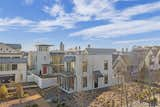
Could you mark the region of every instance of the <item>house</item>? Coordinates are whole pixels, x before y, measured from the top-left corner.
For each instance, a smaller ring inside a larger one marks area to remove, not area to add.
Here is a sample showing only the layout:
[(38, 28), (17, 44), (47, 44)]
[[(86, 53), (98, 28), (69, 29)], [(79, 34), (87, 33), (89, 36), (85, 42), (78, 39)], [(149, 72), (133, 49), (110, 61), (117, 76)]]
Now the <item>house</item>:
[(0, 43), (0, 83), (4, 83), (17, 82), (25, 82), (26, 80), (27, 63), (27, 59), (23, 57), (23, 54), (21, 50), (21, 45), (19, 44), (14, 44)]
[(28, 61), (29, 69), (33, 71), (34, 71), (34, 73), (39, 75), (43, 74), (44, 75), (52, 71), (52, 68), (50, 66), (51, 61), (49, 47), (53, 46), (52, 45), (44, 44), (37, 44), (36, 47), (36, 51), (30, 51), (28, 57)]
[(59, 87), (66, 92), (69, 93), (82, 91), (95, 89), (102, 88), (114, 85), (115, 81), (115, 79), (113, 75), (112, 62), (112, 54), (117, 50), (113, 49), (109, 49), (95, 48), (86, 48), (85, 50), (81, 50), (76, 48), (76, 50), (68, 51), (66, 55), (64, 57), (64, 71), (60, 72), (58, 78)]
[(62, 42), (60, 44), (60, 49), (58, 50), (52, 50), (51, 52), (50, 47), (53, 45), (43, 44), (37, 44), (36, 47), (36, 51), (33, 51), (29, 52), (28, 59), (28, 63), (30, 71), (27, 79), (29, 82), (33, 81), (37, 83), (39, 87), (43, 89), (44, 88), (48, 88), (48, 87), (57, 85), (57, 73), (64, 69), (64, 66), (63, 61), (65, 52), (64, 51), (64, 46)]
[[(136, 80), (143, 79), (145, 78), (140, 77), (141, 74), (144, 70), (144, 75), (147, 80), (150, 79), (151, 76), (149, 75), (154, 74), (151, 72), (157, 70), (159, 66), (158, 67), (159, 55), (157, 54), (160, 54), (159, 49), (160, 48), (154, 47), (134, 47), (131, 52), (123, 52), (120, 54), (118, 56), (114, 62), (113, 63), (113, 68), (116, 75), (120, 75), (118, 74), (120, 73), (124, 76), (122, 80), (123, 82), (126, 78), (127, 79), (126, 81), (134, 79), (132, 80)], [(117, 76), (116, 76), (117, 78), (119, 77)]]

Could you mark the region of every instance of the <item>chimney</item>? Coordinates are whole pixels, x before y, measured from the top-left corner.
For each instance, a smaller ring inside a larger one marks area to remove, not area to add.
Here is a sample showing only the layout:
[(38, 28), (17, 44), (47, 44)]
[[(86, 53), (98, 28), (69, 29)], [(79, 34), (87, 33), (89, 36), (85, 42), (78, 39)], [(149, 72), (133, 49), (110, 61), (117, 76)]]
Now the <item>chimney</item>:
[(92, 45), (88, 44), (88, 48), (91, 48), (91, 46)]
[(75, 50), (77, 50), (78, 49), (76, 45)]
[(81, 50), (81, 47), (79, 45), (79, 50)]
[(64, 45), (62, 41), (60, 44), (60, 51), (64, 51)]
[(122, 48), (122, 53), (124, 53), (124, 48)]
[(126, 52), (128, 52), (128, 48), (126, 48)]

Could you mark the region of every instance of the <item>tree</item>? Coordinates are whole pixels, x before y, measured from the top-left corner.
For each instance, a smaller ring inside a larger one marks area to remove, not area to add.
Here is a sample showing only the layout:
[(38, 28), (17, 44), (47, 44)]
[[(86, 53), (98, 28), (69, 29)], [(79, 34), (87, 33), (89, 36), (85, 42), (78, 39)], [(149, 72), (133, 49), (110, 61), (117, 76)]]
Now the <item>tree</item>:
[(7, 98), (8, 94), (8, 90), (6, 86), (3, 84), (0, 88), (0, 98), (3, 99)]

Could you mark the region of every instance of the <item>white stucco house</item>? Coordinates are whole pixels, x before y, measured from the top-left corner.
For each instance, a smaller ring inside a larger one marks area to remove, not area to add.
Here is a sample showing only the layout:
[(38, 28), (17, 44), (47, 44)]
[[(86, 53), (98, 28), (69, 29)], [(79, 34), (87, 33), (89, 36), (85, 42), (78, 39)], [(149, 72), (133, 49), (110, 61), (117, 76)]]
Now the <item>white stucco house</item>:
[(74, 52), (68, 52), (64, 57), (64, 71), (60, 73), (59, 72), (58, 81), (59, 85), (61, 89), (68, 93), (77, 92), (86, 90), (90, 90), (95, 89), (102, 88), (114, 85), (115, 81), (115, 79), (113, 75), (112, 62), (112, 54), (117, 50), (113, 49), (109, 49), (93, 48), (87, 48), (83, 51), (77, 50)]
[[(29, 73), (27, 80), (31, 82), (32, 81), (36, 82), (40, 88), (45, 88), (56, 85), (57, 84), (57, 80), (56, 71), (59, 71), (62, 67), (63, 69), (63, 61), (62, 63), (64, 52), (63, 50), (51, 51), (50, 48), (53, 45), (43, 44), (37, 44), (36, 47), (36, 51), (33, 51), (29, 52), (28, 59)], [(61, 46), (62, 50), (64, 46)], [(62, 42), (61, 44), (63, 45)]]
[(23, 57), (23, 55), (21, 51), (21, 45), (19, 44), (14, 44), (0, 43), (0, 83), (18, 82), (25, 82), (26, 80), (27, 63), (27, 59)]

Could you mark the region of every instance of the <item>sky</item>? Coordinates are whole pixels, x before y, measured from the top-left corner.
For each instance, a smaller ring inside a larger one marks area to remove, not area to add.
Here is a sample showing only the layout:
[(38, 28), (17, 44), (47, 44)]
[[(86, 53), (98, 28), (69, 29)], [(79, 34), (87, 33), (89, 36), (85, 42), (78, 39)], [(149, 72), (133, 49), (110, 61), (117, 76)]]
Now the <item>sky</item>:
[(33, 49), (36, 43), (43, 43), (55, 45), (55, 49), (59, 48), (59, 44), (62, 40), (64, 43), (66, 48), (71, 48), (76, 46), (80, 46), (84, 49), (89, 43), (92, 47), (105, 48), (114, 48), (118, 49), (125, 48), (130, 48), (133, 46), (156, 45), (160, 45), (160, 0), (0, 0), (0, 42), (9, 43), (18, 43), (22, 44), (23, 50), (29, 51)]

